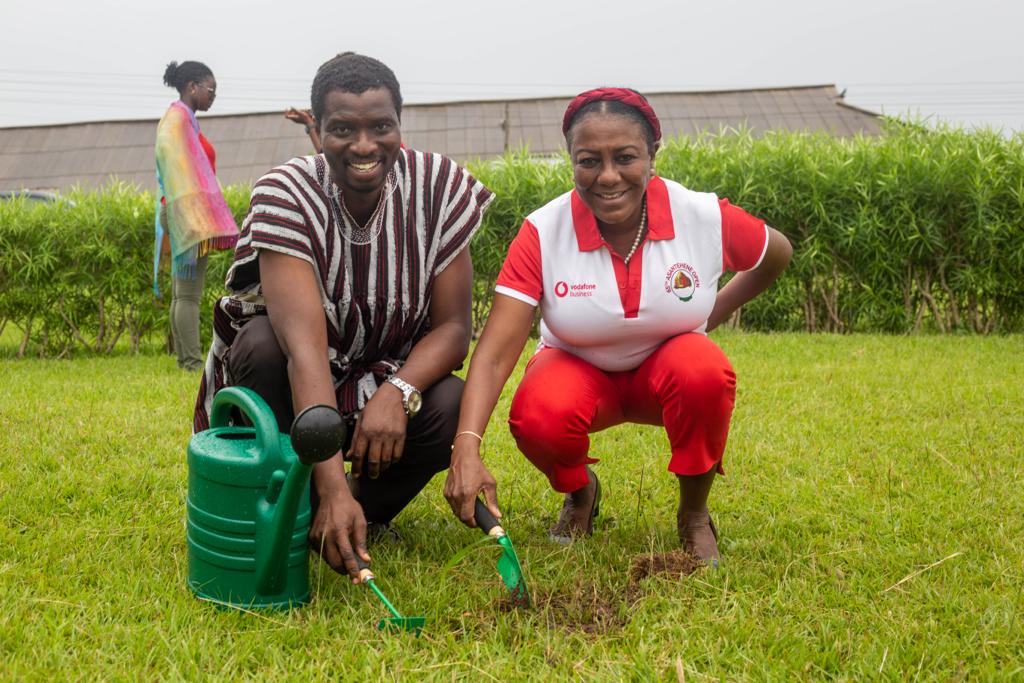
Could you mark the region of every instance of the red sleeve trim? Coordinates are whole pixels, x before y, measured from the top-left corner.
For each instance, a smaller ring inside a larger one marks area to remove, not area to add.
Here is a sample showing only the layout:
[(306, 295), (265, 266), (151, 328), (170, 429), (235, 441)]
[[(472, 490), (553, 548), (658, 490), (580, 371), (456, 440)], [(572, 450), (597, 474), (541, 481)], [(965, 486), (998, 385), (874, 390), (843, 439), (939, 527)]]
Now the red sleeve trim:
[[(496, 282), (498, 288), (519, 293), (531, 300), (534, 305), (538, 304), (543, 294), (543, 284), (541, 251), (537, 229), (529, 220), (525, 220), (516, 236), (510, 245), (509, 250)], [(515, 296), (507, 291), (501, 292)]]

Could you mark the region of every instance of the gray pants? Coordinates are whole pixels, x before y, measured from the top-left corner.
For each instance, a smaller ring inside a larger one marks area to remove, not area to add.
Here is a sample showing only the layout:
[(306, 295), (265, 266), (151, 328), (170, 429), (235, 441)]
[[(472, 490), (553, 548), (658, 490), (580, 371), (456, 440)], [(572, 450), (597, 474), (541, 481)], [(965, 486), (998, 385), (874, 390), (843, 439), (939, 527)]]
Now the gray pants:
[(204, 365), (204, 359), (200, 347), (199, 315), (208, 257), (204, 256), (197, 258), (195, 279), (184, 279), (172, 277), (172, 299), (170, 309), (170, 317), (172, 336), (178, 367), (187, 370), (201, 370)]

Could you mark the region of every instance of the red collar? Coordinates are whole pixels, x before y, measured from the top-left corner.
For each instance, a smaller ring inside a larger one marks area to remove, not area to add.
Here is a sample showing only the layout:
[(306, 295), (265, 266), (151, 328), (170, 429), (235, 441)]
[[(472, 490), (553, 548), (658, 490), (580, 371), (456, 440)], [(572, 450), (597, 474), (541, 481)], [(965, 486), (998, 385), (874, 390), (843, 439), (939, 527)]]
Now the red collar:
[[(667, 188), (663, 180), (657, 176), (653, 176), (648, 183), (646, 195), (647, 205), (648, 234), (646, 239), (655, 240), (673, 239), (675, 235)], [(604, 240), (598, 229), (596, 218), (575, 189), (571, 196), (571, 204), (573, 223), (580, 251), (593, 251), (603, 246)]]

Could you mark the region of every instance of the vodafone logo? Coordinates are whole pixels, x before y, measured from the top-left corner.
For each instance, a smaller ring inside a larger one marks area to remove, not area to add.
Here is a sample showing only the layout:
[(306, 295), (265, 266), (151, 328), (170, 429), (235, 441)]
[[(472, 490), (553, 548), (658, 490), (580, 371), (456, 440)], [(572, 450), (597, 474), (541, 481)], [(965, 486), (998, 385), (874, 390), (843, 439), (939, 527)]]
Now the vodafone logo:
[(597, 285), (593, 283), (583, 282), (570, 284), (564, 281), (556, 281), (554, 288), (554, 293), (559, 298), (564, 298), (567, 296), (571, 298), (591, 297), (597, 289)]

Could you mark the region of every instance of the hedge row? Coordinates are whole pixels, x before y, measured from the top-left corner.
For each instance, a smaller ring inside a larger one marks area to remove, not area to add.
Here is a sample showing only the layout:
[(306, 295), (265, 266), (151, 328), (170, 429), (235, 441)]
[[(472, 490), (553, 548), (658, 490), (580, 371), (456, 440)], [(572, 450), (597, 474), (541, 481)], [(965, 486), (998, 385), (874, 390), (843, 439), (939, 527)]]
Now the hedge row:
[[(791, 266), (771, 289), (744, 307), (739, 324), (746, 329), (903, 333), (921, 331), (1010, 332), (1024, 330), (1024, 134), (1008, 138), (989, 130), (931, 129), (891, 122), (882, 136), (839, 139), (824, 134), (774, 133), (758, 138), (745, 131), (669, 141), (657, 156), (657, 173), (694, 189), (712, 191), (762, 218), (788, 236), (795, 248)], [(498, 195), (485, 232), (473, 246), (481, 279), (492, 277), (524, 214), (572, 186), (568, 164), (541, 164), (521, 154), (474, 170)]]
[[(993, 132), (891, 124), (882, 136), (839, 139), (822, 134), (773, 133), (757, 139), (748, 130), (669, 141), (657, 156), (658, 173), (695, 189), (716, 191), (788, 235), (795, 248), (793, 263), (774, 287), (746, 307), (733, 323), (749, 329), (772, 330), (916, 332), (920, 331), (1011, 332), (1024, 330), (1024, 136), (1005, 137)], [(166, 335), (166, 302), (153, 300), (151, 285), (153, 195), (122, 184), (113, 184), (98, 192), (70, 192), (67, 202), (43, 205), (16, 201), (0, 202), (0, 332), (10, 323), (20, 329), (20, 352), (59, 355), (81, 348), (104, 354), (124, 339), (133, 350), (150, 334)], [(573, 185), (567, 159), (538, 160), (521, 151), (495, 161), (470, 164), (471, 171), (498, 194), (472, 247), (477, 276), (475, 325), (482, 322), (505, 251), (525, 215)], [(231, 255), (222, 252), (212, 259), (203, 311), (208, 316)], [(225, 196), (240, 222), (247, 207), (248, 187), (229, 187)]]
[[(0, 334), (11, 323), (19, 329), (19, 356), (31, 351), (43, 355), (65, 356), (77, 349), (107, 354), (120, 344), (136, 351), (147, 336), (168, 334), (167, 315), (170, 297), (169, 275), (161, 274), (162, 300), (155, 299), (152, 290), (154, 196), (124, 183), (114, 183), (99, 191), (71, 191), (59, 202), (47, 204), (22, 200), (0, 201)], [(230, 254), (218, 254), (210, 270), (204, 308), (208, 312), (218, 292)], [(232, 187), (226, 193), (236, 215), (243, 218), (248, 199), (246, 188)]]

